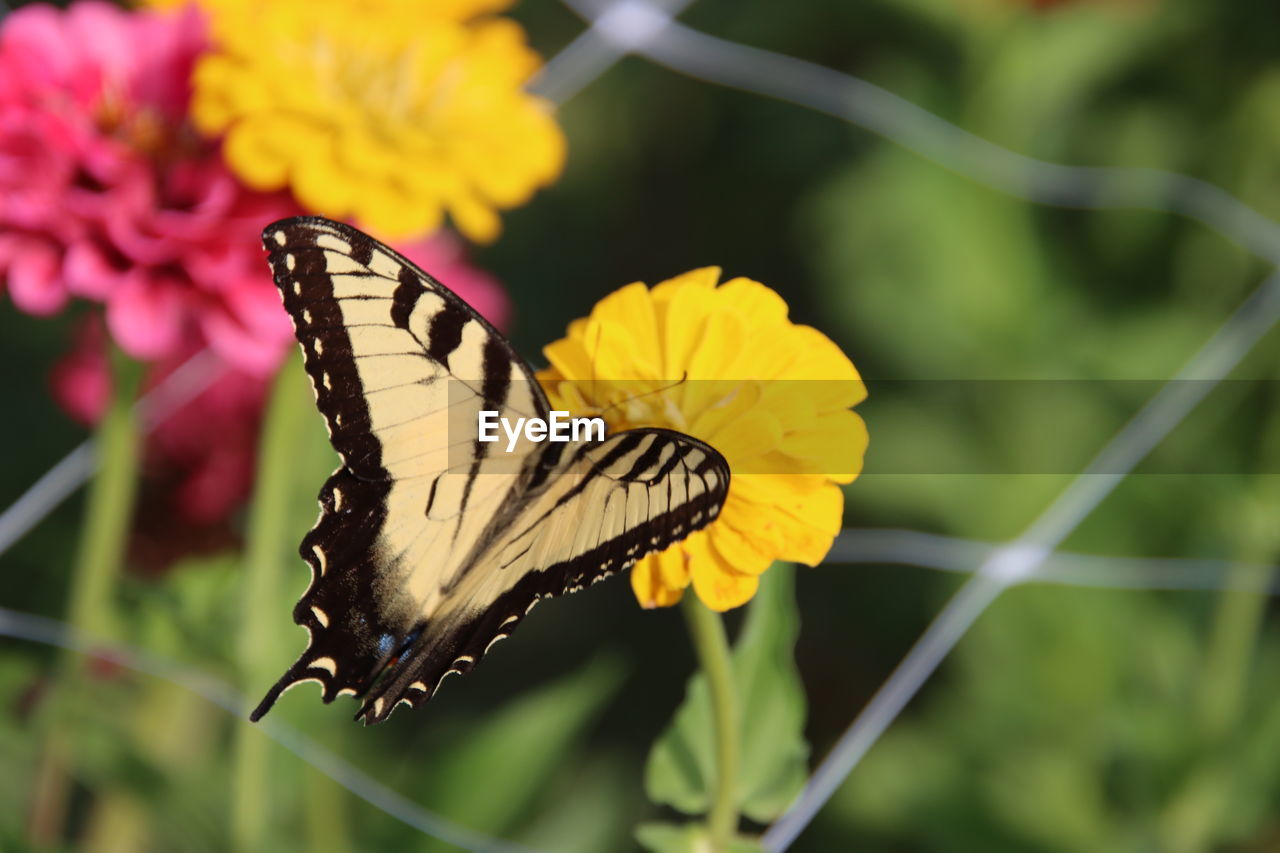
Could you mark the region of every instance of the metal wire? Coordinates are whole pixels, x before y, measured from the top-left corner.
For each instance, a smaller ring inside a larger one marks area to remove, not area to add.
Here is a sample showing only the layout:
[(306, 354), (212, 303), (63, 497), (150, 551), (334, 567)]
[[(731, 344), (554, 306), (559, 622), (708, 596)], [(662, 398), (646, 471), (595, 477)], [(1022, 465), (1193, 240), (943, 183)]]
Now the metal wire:
[[(77, 446), (43, 475), (0, 515), (0, 555), (2, 555), (88, 480), (98, 466), (94, 440), (90, 439)], [(145, 430), (153, 429), (186, 403), (203, 393), (223, 372), (218, 359), (210, 350), (203, 350), (189, 359), (140, 399), (136, 405)]]
[[(1027, 582), (1119, 589), (1207, 590), (1240, 589), (1280, 594), (1280, 566), (1243, 563), (1228, 560), (1113, 556), (1055, 551), (1047, 556)], [(845, 529), (823, 563), (870, 563), (907, 565), (969, 575), (1003, 547), (999, 544), (907, 530), (868, 529)]]

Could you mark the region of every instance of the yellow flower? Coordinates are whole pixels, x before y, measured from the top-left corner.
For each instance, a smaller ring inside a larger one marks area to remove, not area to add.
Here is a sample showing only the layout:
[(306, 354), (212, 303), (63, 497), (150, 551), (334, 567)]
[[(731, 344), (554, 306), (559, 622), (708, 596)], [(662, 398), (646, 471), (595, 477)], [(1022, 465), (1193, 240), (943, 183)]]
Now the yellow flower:
[(721, 270), (707, 267), (672, 278), (650, 289), (640, 282), (629, 285), (600, 300), (589, 316), (571, 323), (566, 336), (543, 349), (551, 366), (537, 374), (555, 408), (604, 418), (612, 431), (645, 426), (672, 428), (708, 442), (726, 457), (732, 472), (729, 496), (715, 523), (634, 566), (631, 585), (642, 607), (667, 606), (678, 602), (689, 583), (707, 606), (722, 611), (747, 602), (756, 592), (759, 576), (777, 559), (817, 565), (825, 556), (842, 523), (843, 495), (837, 484), (851, 482), (859, 473), (868, 439), (864, 421), (849, 408), (865, 398), (865, 388), (854, 366), (835, 344), (818, 330), (790, 322), (786, 303), (777, 293), (753, 279), (736, 278), (717, 286)]
[(267, 3), (244, 0), (201, 0), (211, 19), (215, 46), (199, 63), (194, 74), (193, 119), (202, 132), (224, 136), (224, 157), (245, 184), (264, 191), (288, 187), (305, 207), (330, 217), (353, 218), (388, 239), (409, 238), (438, 228), (446, 211), (460, 231), (477, 241), (492, 241), (501, 229), (497, 211), (523, 204), (537, 188), (554, 180), (562, 170), (565, 144), (549, 103), (524, 93), (523, 84), (541, 65), (519, 25), (511, 19), (482, 16), (509, 4), (508, 0), (289, 0)]

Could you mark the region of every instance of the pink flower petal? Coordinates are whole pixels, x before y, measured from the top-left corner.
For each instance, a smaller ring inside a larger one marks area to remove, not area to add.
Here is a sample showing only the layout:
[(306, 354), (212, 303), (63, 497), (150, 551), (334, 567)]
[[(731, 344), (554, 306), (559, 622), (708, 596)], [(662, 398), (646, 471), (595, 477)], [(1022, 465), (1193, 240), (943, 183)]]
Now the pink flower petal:
[(77, 326), (72, 350), (56, 363), (50, 377), (51, 388), (55, 399), (69, 415), (86, 426), (96, 424), (106, 410), (111, 394), (111, 378), (106, 352), (106, 334), (100, 322), (85, 322)]
[(27, 313), (38, 315), (48, 315), (56, 313), (64, 307), (69, 297), (61, 277), (61, 262), (58, 253), (47, 245), (29, 240), (8, 264), (8, 286), (11, 297), (15, 305)]
[(118, 7), (96, 0), (80, 0), (69, 5), (63, 21), (67, 46), (89, 66), (93, 67), (100, 78), (100, 84), (110, 92), (128, 93), (132, 77), (139, 71), (139, 57), (145, 55), (146, 45), (134, 37), (134, 15)]
[(175, 348), (181, 337), (184, 311), (178, 283), (162, 276), (148, 277), (136, 270), (125, 278), (109, 299), (106, 313), (108, 328), (114, 338), (129, 355), (139, 359), (149, 360), (165, 356)]
[(67, 287), (72, 294), (104, 302), (125, 278), (125, 271), (109, 259), (99, 243), (85, 239), (71, 244), (66, 250), (64, 266), (64, 275)]
[(265, 336), (254, 333), (221, 305), (201, 313), (200, 327), (205, 337), (216, 352), (233, 365), (253, 375), (268, 376), (274, 371), (287, 349), (287, 342), (283, 337), (276, 335)]
[(56, 90), (66, 86), (76, 62), (76, 52), (68, 42), (63, 24), (64, 17), (56, 8), (44, 4), (32, 4), (16, 10), (9, 14), (0, 28), (0, 53), (5, 57), (4, 68), (5, 74), (13, 83), (29, 89), (39, 86), (46, 90)]
[(236, 448), (224, 448), (197, 463), (178, 489), (177, 495), (178, 507), (184, 517), (196, 523), (212, 523), (224, 517), (243, 501), (248, 494), (252, 483), (254, 458), (252, 443), (246, 442), (243, 446)]
[[(139, 15), (140, 40), (146, 48), (138, 64), (152, 72), (134, 76), (132, 95), (135, 99), (168, 120), (177, 122), (185, 115), (190, 98), (190, 77), (197, 57), (207, 45), (206, 21), (198, 6), (192, 3), (175, 12)], [(164, 69), (163, 73), (154, 73), (154, 69)]]

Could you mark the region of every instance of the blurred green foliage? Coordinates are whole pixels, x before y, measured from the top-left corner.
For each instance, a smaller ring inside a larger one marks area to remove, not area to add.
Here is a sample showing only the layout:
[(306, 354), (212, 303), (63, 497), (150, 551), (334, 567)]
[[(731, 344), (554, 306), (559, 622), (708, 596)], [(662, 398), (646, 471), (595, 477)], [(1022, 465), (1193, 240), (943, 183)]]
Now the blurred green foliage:
[[(1201, 224), (1147, 211), (1085, 212), (1039, 207), (983, 187), (829, 117), (681, 77), (629, 58), (562, 109), (571, 154), (564, 179), (507, 218), (504, 238), (476, 255), (512, 292), (517, 349), (530, 356), (614, 287), (713, 263), (776, 287), (798, 318), (830, 333), (869, 377), (870, 462), (921, 447), (979, 470), (1035, 457), (1050, 442), (1084, 453), (1135, 405), (1085, 383), (1060, 408), (972, 403), (927, 420), (908, 394), (877, 395), (877, 379), (1159, 379), (1172, 375), (1265, 274), (1264, 265)], [(1087, 591), (1047, 587), (1013, 591), (991, 610), (794, 848), (803, 851), (1264, 851), (1280, 847), (1279, 711), (1280, 634), (1262, 596), (1248, 591), (1189, 593)], [(1272, 217), (1280, 217), (1280, 68), (1273, 49), (1280, 8), (1263, 2), (943, 0), (810, 0), (781, 7), (766, 0), (696, 0), (683, 19), (709, 32), (859, 74), (984, 137), (1030, 155), (1068, 163), (1169, 168), (1216, 183)], [(463, 825), (553, 851), (633, 850), (637, 824), (650, 848), (667, 849), (692, 832), (645, 797), (645, 757), (679, 708), (693, 659), (676, 613), (640, 613), (623, 581), (540, 606), (517, 635), (426, 707), (371, 730), (351, 725), (349, 701), (326, 706), (304, 685), (272, 712), (415, 802)], [(0, 850), (24, 850), (32, 787), (52, 732), (70, 732), (68, 822), (66, 849), (228, 850), (237, 781), (232, 743), (246, 725), (178, 687), (122, 669), (88, 664), (70, 686), (57, 682), (57, 652), (3, 638), (0, 660)], [(1218, 390), (1173, 436), (1219, 474), (1131, 476), (1066, 544), (1101, 554), (1235, 558), (1275, 563), (1280, 449), (1274, 390), (1280, 344), (1273, 332), (1234, 375), (1257, 381)], [(807, 697), (806, 738), (820, 757), (880, 684), (956, 582), (911, 568), (830, 565), (797, 571), (799, 696), (785, 666), (746, 704), (774, 723), (755, 733), (780, 786), (746, 811), (760, 821), (776, 813), (804, 755), (794, 736)], [(268, 683), (244, 670), (279, 672), (303, 644), (288, 614), (308, 575), (292, 546), (314, 520), (314, 495), (333, 463), (319, 419), (301, 418), (291, 458), (294, 474), (278, 559), (281, 588), (252, 608), (245, 598), (243, 548), (187, 561), (160, 576), (128, 575), (115, 603), (122, 640), (236, 684), (255, 700)], [(1016, 535), (1065, 484), (1066, 475), (944, 475), (867, 474), (848, 489), (848, 524), (898, 526), (993, 540)], [(274, 849), (441, 849), (420, 834), (344, 791), (317, 770), (262, 738), (265, 837)], [(0, 305), (0, 350), (6, 362), (0, 502), (7, 505), (81, 437), (47, 397), (47, 369), (65, 345), (69, 319), (37, 320)], [(84, 503), (73, 499), (4, 557), (0, 605), (63, 618)], [(525, 2), (514, 10), (544, 54), (554, 53), (582, 29), (560, 4)], [(650, 770), (650, 795), (696, 812), (698, 777)], [(770, 655), (790, 647), (797, 626), (778, 610)], [(670, 735), (691, 726), (696, 690)]]

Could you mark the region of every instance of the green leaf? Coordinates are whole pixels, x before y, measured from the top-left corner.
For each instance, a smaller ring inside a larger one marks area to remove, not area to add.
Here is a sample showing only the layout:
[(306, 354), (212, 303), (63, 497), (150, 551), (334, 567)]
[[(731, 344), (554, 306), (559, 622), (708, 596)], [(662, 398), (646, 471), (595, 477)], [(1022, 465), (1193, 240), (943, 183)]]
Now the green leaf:
[[(800, 621), (794, 600), (792, 567), (779, 564), (766, 573), (733, 650), (733, 677), (739, 717), (740, 745), (740, 772), (737, 780), (736, 803), (740, 811), (757, 822), (769, 822), (781, 814), (802, 788), (807, 774), (808, 746), (803, 737), (806, 709), (803, 687), (792, 655)], [(703, 814), (709, 808), (714, 762), (714, 739), (708, 687), (700, 671), (690, 679), (685, 700), (649, 755), (644, 779), (650, 799), (688, 814)]]
[[(639, 844), (651, 853), (706, 853), (710, 848), (706, 828), (699, 824), (689, 823), (680, 825), (667, 823), (650, 822), (637, 826), (636, 837)], [(732, 839), (729, 844), (727, 853), (760, 853), (764, 850), (756, 839), (738, 836)]]
[[(433, 764), (422, 800), (441, 814), (465, 826), (496, 834), (506, 833), (546, 789), (548, 778), (561, 766), (622, 682), (622, 672), (615, 660), (597, 657), (582, 669), (538, 691), (526, 693), (468, 733), (447, 754)], [(444, 845), (431, 844), (424, 849), (445, 849)]]
[(544, 789), (548, 802), (513, 839), (533, 850), (560, 853), (594, 853), (618, 848), (618, 839), (624, 838), (636, 819), (634, 791), (635, 782), (634, 763), (614, 754), (593, 749), (582, 761), (577, 762), (563, 778), (551, 781)]

